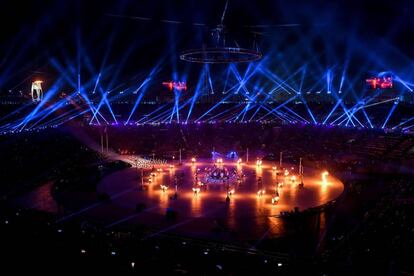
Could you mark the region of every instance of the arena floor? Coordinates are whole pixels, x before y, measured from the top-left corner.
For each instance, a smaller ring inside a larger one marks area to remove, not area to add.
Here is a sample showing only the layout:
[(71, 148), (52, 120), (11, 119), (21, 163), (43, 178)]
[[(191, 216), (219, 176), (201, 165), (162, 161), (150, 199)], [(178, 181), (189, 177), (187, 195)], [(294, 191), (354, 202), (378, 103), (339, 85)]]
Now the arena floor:
[[(71, 202), (71, 207), (65, 206), (66, 211), (59, 221), (68, 220), (79, 216), (105, 222), (107, 228), (131, 225), (144, 225), (154, 230), (151, 235), (166, 233), (178, 233), (197, 237), (230, 241), (259, 241), (263, 239), (283, 236), (286, 230), (283, 220), (278, 217), (281, 211), (292, 211), (296, 207), (302, 210), (322, 205), (337, 198), (344, 191), (343, 183), (333, 175), (326, 175), (326, 181), (322, 180), (322, 171), (304, 167), (304, 188), (299, 188), (298, 166), (285, 165), (289, 170), (289, 174), (286, 178), (283, 171), (277, 176), (272, 163), (264, 162), (260, 167), (253, 162), (247, 164), (243, 163), (239, 165), (234, 161), (226, 161), (221, 165), (231, 170), (241, 171), (245, 176), (239, 184), (238, 180), (228, 184), (230, 190), (234, 189), (234, 194), (230, 195), (230, 201), (226, 203), (227, 183), (217, 182), (200, 186), (194, 184), (194, 176), (196, 171), (204, 172), (206, 168), (214, 168), (214, 161), (204, 160), (193, 163), (189, 160), (180, 166), (176, 164), (172, 169), (168, 164), (158, 168), (157, 175), (150, 177), (147, 169), (143, 190), (141, 190), (140, 170), (134, 167), (113, 173), (101, 180), (97, 187), (98, 193), (108, 193), (111, 197), (111, 201), (107, 203), (100, 202), (78, 193), (74, 193), (64, 201)], [(28, 207), (36, 208), (51, 212), (57, 212), (57, 206), (49, 192), (51, 185), (46, 185), (21, 198), (18, 202)], [(282, 187), (278, 188), (279, 200), (278, 204), (272, 204), (272, 199), (275, 195), (277, 183), (284, 183)], [(175, 211), (178, 218), (171, 220), (166, 219), (166, 209)], [(179, 175), (177, 188), (177, 199), (175, 196), (175, 175)], [(143, 205), (143, 211), (136, 212), (137, 204)], [(193, 187), (200, 187), (200, 193), (194, 194)], [(198, 176), (200, 182), (205, 182), (201, 172)], [(258, 190), (264, 190), (264, 195), (258, 195)], [(161, 185), (169, 186), (164, 192)], [(293, 174), (297, 180), (292, 181)], [(257, 183), (260, 176), (261, 184)]]

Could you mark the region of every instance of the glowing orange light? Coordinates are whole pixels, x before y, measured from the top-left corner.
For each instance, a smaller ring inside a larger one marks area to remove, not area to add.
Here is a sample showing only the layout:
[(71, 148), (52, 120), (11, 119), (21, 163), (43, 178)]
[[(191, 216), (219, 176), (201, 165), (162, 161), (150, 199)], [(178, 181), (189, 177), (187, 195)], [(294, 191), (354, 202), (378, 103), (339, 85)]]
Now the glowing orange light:
[(278, 197), (280, 196), (274, 196), (271, 201), (273, 205), (274, 204), (277, 204), (278, 203), (280, 198)]
[(327, 171), (325, 171), (321, 174), (322, 178), (322, 182), (323, 184), (327, 184), (327, 177), (329, 174), (329, 172)]
[(262, 196), (265, 194), (265, 190), (263, 189), (262, 189), (258, 191), (257, 194), (260, 198)]

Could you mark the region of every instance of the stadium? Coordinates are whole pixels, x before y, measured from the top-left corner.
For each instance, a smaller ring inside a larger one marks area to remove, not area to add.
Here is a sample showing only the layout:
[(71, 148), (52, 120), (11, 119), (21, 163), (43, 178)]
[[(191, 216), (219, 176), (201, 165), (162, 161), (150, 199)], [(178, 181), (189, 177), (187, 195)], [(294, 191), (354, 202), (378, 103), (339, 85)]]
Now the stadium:
[(349, 2), (335, 1), (214, 1), (62, 1), (23, 3), (8, 1), (0, 4), (10, 14), (1, 18), (4, 34), (0, 41), (0, 150), (2, 158), (0, 169), (0, 227), (5, 269), (16, 272), (81, 273), (228, 275), (361, 275), (411, 275), (414, 271), (414, 211), (414, 101), (413, 40), (410, 35), (414, 28), (411, 16), (414, 6), (410, 1)]

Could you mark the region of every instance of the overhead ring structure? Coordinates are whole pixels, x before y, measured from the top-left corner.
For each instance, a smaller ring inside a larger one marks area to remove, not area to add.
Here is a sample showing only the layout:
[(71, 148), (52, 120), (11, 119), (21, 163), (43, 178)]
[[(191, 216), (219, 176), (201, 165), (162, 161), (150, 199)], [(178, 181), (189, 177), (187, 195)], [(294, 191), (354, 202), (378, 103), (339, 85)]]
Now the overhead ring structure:
[(215, 48), (193, 49), (183, 51), (180, 55), (180, 59), (184, 61), (196, 63), (211, 64), (240, 63), (257, 61), (263, 57), (261, 52), (249, 49), (233, 47), (217, 47)]

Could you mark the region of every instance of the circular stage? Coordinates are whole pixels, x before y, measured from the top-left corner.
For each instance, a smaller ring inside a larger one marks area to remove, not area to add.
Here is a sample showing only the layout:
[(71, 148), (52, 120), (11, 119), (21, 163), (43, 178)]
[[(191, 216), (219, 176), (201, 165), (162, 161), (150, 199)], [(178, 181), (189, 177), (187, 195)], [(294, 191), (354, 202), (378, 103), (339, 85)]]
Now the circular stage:
[[(300, 178), (297, 167), (286, 165), (286, 169), (275, 168), (273, 164), (264, 161), (262, 165), (238, 163), (234, 161), (217, 164), (210, 160), (192, 162), (186, 162), (180, 166), (156, 168), (151, 175), (147, 172), (144, 182), (143, 190), (140, 190), (142, 184), (138, 176), (138, 169), (132, 168), (117, 172), (104, 178), (97, 187), (99, 192), (109, 194), (113, 199), (107, 208), (87, 213), (101, 219), (113, 218), (108, 228), (119, 224), (141, 224), (171, 232), (183, 232), (201, 236), (214, 236), (218, 233), (238, 232), (237, 239), (260, 238), (265, 231), (268, 237), (283, 234), (283, 221), (277, 217), (284, 211), (291, 211), (297, 208), (301, 211), (313, 207), (317, 207), (335, 199), (342, 193), (344, 188), (341, 181), (326, 172), (305, 168), (303, 178), (304, 186), (300, 188)], [(226, 170), (231, 177), (223, 173), (223, 179), (217, 181), (217, 174), (212, 181), (210, 173), (216, 171), (217, 165)], [(171, 221), (166, 219), (167, 209), (176, 214), (176, 219)], [(278, 191), (279, 200), (275, 205), (272, 201)], [(143, 210), (135, 213), (138, 204)], [(289, 173), (285, 176), (285, 169)], [(226, 201), (227, 195), (230, 200)]]

